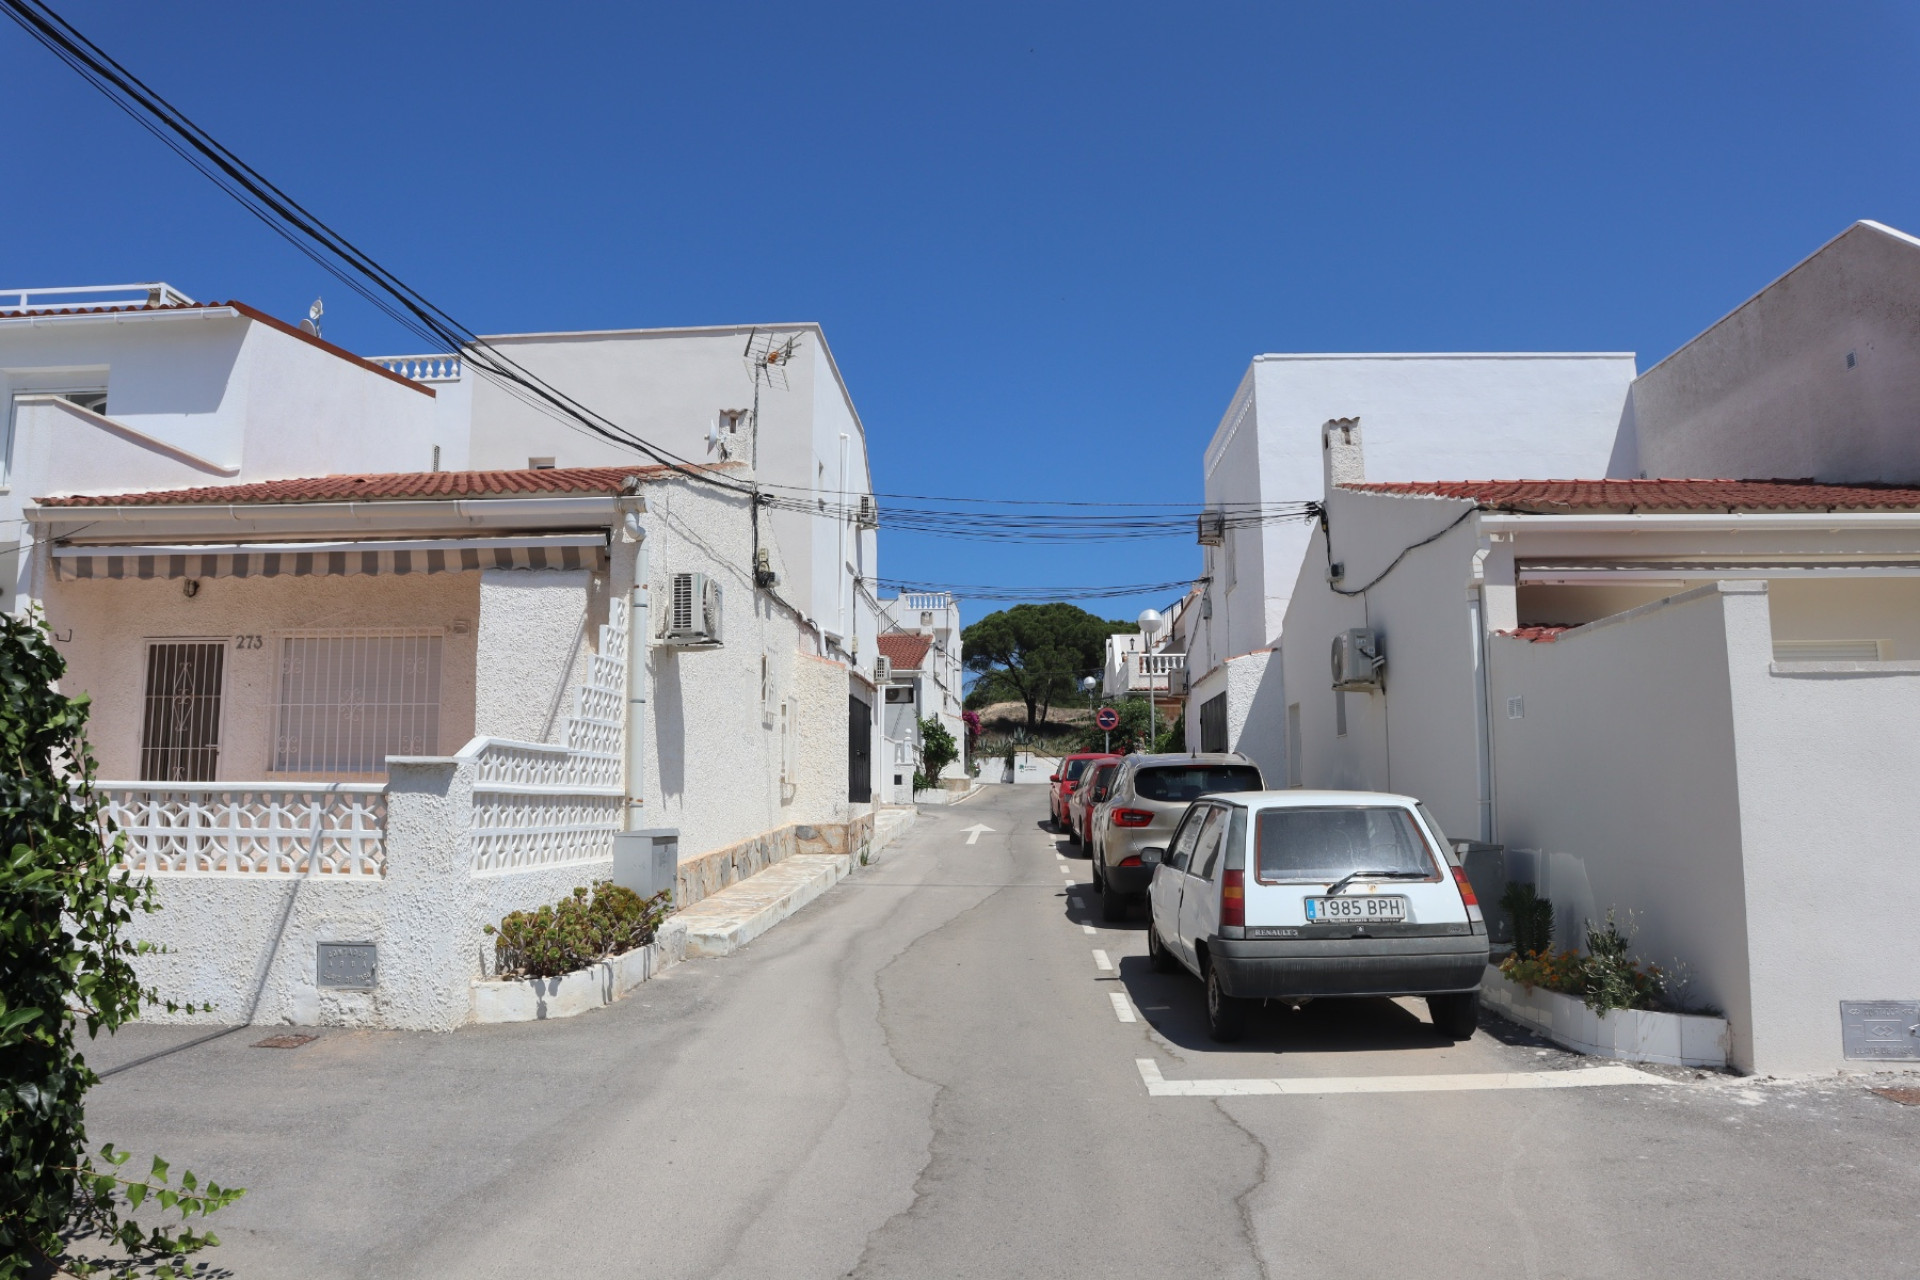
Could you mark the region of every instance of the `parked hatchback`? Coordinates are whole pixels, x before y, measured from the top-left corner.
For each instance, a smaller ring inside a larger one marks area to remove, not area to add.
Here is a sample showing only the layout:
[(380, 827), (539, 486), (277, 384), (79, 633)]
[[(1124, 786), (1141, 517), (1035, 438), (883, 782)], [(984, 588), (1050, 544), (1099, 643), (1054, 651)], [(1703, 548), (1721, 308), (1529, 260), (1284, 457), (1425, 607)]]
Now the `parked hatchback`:
[(1218, 1041), (1237, 1039), (1249, 1001), (1358, 996), (1425, 996), (1436, 1029), (1455, 1040), (1471, 1037), (1478, 1019), (1478, 989), (1489, 955), (1487, 931), (1473, 889), (1437, 824), (1413, 798), (1383, 793), (1291, 790), (1212, 797), (1191, 806), (1165, 849), (1147, 849), (1144, 860), (1156, 864), (1150, 888), (1148, 948), (1153, 965), (1166, 972), (1183, 966), (1205, 982), (1209, 1031)]
[(1049, 801), (1050, 816), (1057, 830), (1068, 831), (1067, 804), (1086, 770), (1095, 761), (1121, 758), (1109, 753), (1090, 752), (1069, 755), (1061, 761), (1058, 771), (1049, 777), (1050, 788)]
[(1090, 848), (1090, 825), (1094, 809), (1107, 798), (1113, 777), (1120, 764), (1119, 758), (1097, 760), (1091, 763), (1068, 801), (1068, 834), (1070, 842)]
[(1191, 753), (1126, 756), (1109, 785), (1107, 798), (1093, 811), (1089, 834), (1095, 888), (1101, 895), (1102, 918), (1111, 923), (1124, 919), (1132, 905), (1143, 900), (1154, 869), (1142, 861), (1142, 849), (1168, 846), (1175, 828), (1191, 803), (1205, 795), (1263, 790), (1264, 783), (1258, 767), (1238, 753)]

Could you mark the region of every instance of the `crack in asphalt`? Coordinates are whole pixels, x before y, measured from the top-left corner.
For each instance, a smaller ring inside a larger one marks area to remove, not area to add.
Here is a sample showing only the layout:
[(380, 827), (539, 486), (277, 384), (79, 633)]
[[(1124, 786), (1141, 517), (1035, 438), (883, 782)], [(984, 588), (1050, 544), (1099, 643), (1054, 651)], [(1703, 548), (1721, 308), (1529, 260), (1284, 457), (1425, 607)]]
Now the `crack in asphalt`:
[(1266, 1144), (1235, 1116), (1227, 1107), (1224, 1099), (1213, 1099), (1216, 1111), (1244, 1136), (1259, 1154), (1258, 1164), (1254, 1180), (1233, 1200), (1241, 1220), (1241, 1230), (1251, 1255), (1263, 1278), (1270, 1277), (1272, 1273), (1260, 1247), (1257, 1230), (1254, 1223), (1251, 1198), (1267, 1184), (1271, 1166), (1271, 1154)]

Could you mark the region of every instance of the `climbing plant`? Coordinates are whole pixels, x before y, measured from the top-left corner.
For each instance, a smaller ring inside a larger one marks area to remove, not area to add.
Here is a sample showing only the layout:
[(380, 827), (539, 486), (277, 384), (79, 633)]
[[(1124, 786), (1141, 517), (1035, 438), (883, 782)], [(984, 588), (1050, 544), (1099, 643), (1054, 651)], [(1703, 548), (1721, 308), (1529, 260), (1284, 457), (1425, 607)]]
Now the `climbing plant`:
[[(87, 699), (64, 697), (56, 688), (65, 667), (40, 618), (0, 615), (0, 1280), (12, 1280), (54, 1267), (82, 1276), (106, 1270), (166, 1277), (184, 1275), (179, 1259), (219, 1241), (189, 1225), (243, 1194), (183, 1171), (174, 1182), (167, 1162), (156, 1156), (144, 1176), (123, 1174), (131, 1154), (105, 1145), (96, 1159), (87, 1152), (84, 1095), (99, 1079), (80, 1054), (75, 1031), (83, 1021), (90, 1036), (125, 1025), (149, 1002), (181, 1010), (138, 982), (133, 961), (152, 946), (128, 936), (135, 916), (159, 909), (150, 881), (137, 881), (119, 865), (119, 849), (104, 838), (86, 739)], [(181, 1216), (181, 1223), (145, 1228), (130, 1215), (141, 1208)], [(79, 1256), (69, 1242), (98, 1243), (116, 1252), (113, 1263)]]

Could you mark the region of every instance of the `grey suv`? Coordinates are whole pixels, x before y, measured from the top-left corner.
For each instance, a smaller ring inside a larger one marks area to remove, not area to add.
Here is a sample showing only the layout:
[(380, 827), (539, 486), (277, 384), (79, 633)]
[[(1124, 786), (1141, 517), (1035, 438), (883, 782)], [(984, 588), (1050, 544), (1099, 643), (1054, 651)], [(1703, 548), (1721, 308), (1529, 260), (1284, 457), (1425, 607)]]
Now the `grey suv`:
[(1190, 804), (1206, 794), (1265, 790), (1260, 768), (1238, 753), (1130, 755), (1123, 760), (1109, 782), (1106, 800), (1095, 809), (1087, 827), (1096, 889), (1101, 893), (1102, 918), (1110, 923), (1123, 920), (1134, 903), (1143, 901), (1153, 877), (1153, 865), (1143, 864), (1140, 854), (1144, 848), (1165, 848)]

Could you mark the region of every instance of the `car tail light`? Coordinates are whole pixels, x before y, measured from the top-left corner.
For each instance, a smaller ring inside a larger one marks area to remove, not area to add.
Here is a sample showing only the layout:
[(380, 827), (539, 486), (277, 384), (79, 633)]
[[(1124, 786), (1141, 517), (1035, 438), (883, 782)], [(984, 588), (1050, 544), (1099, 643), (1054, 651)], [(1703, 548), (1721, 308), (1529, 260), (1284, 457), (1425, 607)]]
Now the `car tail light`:
[(1227, 869), (1222, 874), (1220, 913), (1220, 925), (1225, 926), (1244, 926), (1245, 919), (1244, 871)]
[(1473, 923), (1483, 923), (1484, 916), (1471, 883), (1462, 867), (1452, 866), (1451, 871), (1468, 913), (1469, 921)]
[(1150, 811), (1122, 808), (1113, 812), (1112, 819), (1115, 825), (1122, 827), (1136, 828), (1148, 826), (1153, 822), (1154, 814)]
[(1122, 867), (1137, 867), (1142, 865), (1141, 859), (1137, 856), (1130, 856), (1123, 859), (1118, 865)]

